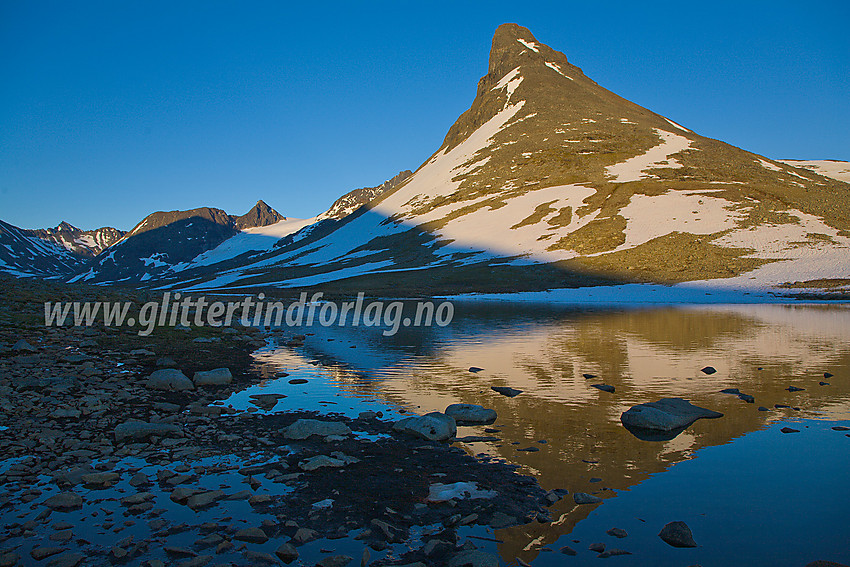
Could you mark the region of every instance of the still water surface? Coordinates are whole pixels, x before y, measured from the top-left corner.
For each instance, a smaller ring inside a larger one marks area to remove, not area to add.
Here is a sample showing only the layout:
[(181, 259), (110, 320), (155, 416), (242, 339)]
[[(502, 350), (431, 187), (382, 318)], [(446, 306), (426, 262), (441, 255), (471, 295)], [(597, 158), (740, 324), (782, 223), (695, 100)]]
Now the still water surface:
[[(831, 427), (850, 425), (850, 311), (846, 306), (761, 305), (703, 306), (594, 310), (547, 306), (456, 304), (455, 319), (449, 326), (402, 330), (390, 338), (375, 328), (313, 328), (303, 348), (278, 347), (292, 331), (273, 333), (270, 345), (255, 354), (257, 368), (268, 380), (227, 400), (233, 407), (247, 407), (251, 393), (286, 393), (273, 410), (310, 409), (353, 415), (366, 409), (426, 413), (463, 401), (496, 409), (499, 441), (461, 444), (469, 453), (490, 455), (521, 465), (521, 472), (535, 476), (544, 488), (594, 493), (604, 499), (601, 504), (576, 506), (569, 496), (551, 508), (553, 522), (499, 530), (489, 535), (504, 542), (491, 547), (509, 565), (519, 558), (536, 566), (593, 563), (600, 560), (587, 547), (595, 541), (633, 553), (607, 560), (624, 565), (803, 565), (818, 558), (850, 563), (847, 529), (850, 524), (850, 436)], [(665, 397), (681, 397), (725, 415), (718, 420), (700, 420), (670, 441), (640, 441), (620, 425), (620, 414), (632, 405)], [(656, 536), (662, 526), (677, 519), (689, 524), (700, 547), (674, 550)], [(524, 391), (512, 399), (493, 392), (490, 386), (510, 386)], [(733, 387), (756, 398), (752, 405), (719, 390)], [(482, 427), (460, 427), (457, 435), (487, 435)], [(629, 536), (620, 540), (604, 533), (613, 526), (625, 529)], [(574, 558), (558, 553), (565, 544), (579, 552)], [(591, 386), (604, 383), (617, 388), (612, 394)], [(308, 384), (291, 385), (291, 378), (308, 378)], [(801, 431), (785, 434), (779, 430), (786, 425)], [(708, 365), (718, 370), (710, 376), (700, 370)], [(789, 393), (789, 385), (804, 389)]]

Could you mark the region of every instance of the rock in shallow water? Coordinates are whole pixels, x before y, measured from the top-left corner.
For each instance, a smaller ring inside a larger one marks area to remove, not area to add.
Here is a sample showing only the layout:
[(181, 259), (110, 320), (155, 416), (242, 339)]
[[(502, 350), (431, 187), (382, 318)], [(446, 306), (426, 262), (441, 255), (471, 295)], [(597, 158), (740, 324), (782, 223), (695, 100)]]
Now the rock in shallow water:
[(521, 390), (515, 389), (510, 387), (492, 386), (491, 390), (508, 397), (515, 397), (523, 392)]
[(434, 412), (421, 416), (404, 418), (396, 422), (393, 426), (393, 430), (429, 440), (434, 441), (444, 441), (452, 438), (456, 436), (457, 430), (455, 419), (439, 412)]
[(226, 385), (232, 383), (232, 374), (228, 368), (219, 368), (207, 371), (199, 371), (194, 374), (193, 378), (195, 386), (211, 386)]
[(479, 405), (458, 403), (449, 405), (445, 411), (445, 415), (454, 418), (457, 424), (491, 424), (497, 419), (497, 415), (496, 411)]
[(349, 435), (353, 432), (345, 423), (325, 421), (309, 419), (299, 419), (284, 430), (284, 434), (286, 438), (300, 440), (306, 439), (313, 435), (316, 435), (324, 437), (338, 435)]
[(149, 376), (145, 386), (150, 389), (165, 391), (179, 391), (194, 390), (194, 385), (192, 381), (179, 370), (171, 368), (156, 370)]
[(658, 534), (661, 539), (666, 543), (674, 547), (684, 548), (697, 547), (697, 544), (693, 538), (692, 532), (685, 522), (681, 521), (676, 521), (666, 524)]
[(664, 431), (670, 431), (686, 427), (701, 418), (719, 418), (724, 414), (693, 405), (681, 398), (664, 398), (659, 401), (641, 404), (632, 407), (621, 415), (621, 422), (627, 427)]

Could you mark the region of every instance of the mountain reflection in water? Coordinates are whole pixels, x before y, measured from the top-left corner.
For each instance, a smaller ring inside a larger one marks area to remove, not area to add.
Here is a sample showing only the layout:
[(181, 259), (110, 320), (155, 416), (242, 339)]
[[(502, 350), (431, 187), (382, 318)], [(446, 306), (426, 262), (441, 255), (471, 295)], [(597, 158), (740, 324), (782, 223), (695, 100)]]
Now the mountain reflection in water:
[[(402, 329), (396, 336), (384, 337), (378, 328), (313, 328), (304, 348), (266, 348), (256, 354), (257, 368), (271, 378), (278, 372), (307, 368), (347, 398), (368, 398), (418, 413), (441, 410), (456, 402), (478, 404), (495, 409), (500, 417), (493, 426), (502, 441), (462, 444), (469, 452), (502, 458), (521, 465), (523, 472), (534, 475), (545, 488), (595, 493), (604, 499), (602, 504), (576, 506), (570, 496), (550, 508), (553, 522), (497, 530), (498, 551), (507, 562), (516, 557), (545, 564), (564, 557), (556, 550), (585, 518), (648, 479), (694, 457), (701, 449), (725, 445), (784, 420), (850, 420), (850, 309), (840, 306), (753, 305), (610, 310), (587, 310), (521, 305), (489, 305), (457, 303), (455, 320), (445, 328)], [(655, 442), (639, 440), (620, 424), (620, 415), (631, 406), (665, 397), (682, 397), (697, 405), (724, 413), (721, 419), (698, 421), (670, 440)], [(658, 538), (642, 543), (633, 538), (617, 540), (602, 533), (597, 536), (611, 547), (640, 548), (647, 554), (670, 552)], [(827, 454), (847, 454), (849, 438), (826, 427)], [(781, 529), (802, 539), (809, 525), (795, 510)], [(285, 402), (310, 409), (316, 398), (292, 394)], [(491, 386), (509, 386), (524, 391), (512, 399), (491, 391)], [(847, 470), (817, 467), (819, 477), (842, 478)], [(733, 387), (756, 398), (752, 404), (719, 390)], [(460, 427), (457, 435), (486, 435), (483, 427)], [(786, 556), (795, 565), (820, 557), (814, 549), (809, 557)], [(783, 436), (789, 448), (805, 451), (806, 443)], [(708, 522), (735, 526), (736, 518), (707, 518)], [(628, 564), (645, 564), (649, 556), (622, 558)], [(747, 531), (750, 519), (739, 518), (736, 531)], [(615, 393), (601, 391), (590, 384), (614, 385)], [(739, 500), (742, 496), (733, 491), (713, 497)], [(539, 552), (547, 546), (555, 547), (547, 559)], [(709, 375), (700, 370), (708, 365), (718, 371)], [(587, 554), (588, 540), (575, 548)], [(844, 539), (836, 525), (833, 540)], [(789, 385), (805, 389), (790, 393)], [(484, 370), (470, 373), (472, 365)], [(538, 451), (518, 451), (532, 446)]]

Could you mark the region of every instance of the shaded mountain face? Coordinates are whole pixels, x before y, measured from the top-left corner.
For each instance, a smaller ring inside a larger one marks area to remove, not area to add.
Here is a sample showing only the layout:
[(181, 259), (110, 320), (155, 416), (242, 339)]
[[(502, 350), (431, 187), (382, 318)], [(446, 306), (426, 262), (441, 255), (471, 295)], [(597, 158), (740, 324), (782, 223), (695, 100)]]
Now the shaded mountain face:
[(64, 247), (54, 242), (40, 238), (31, 231), (19, 228), (0, 220), (0, 271), (19, 276), (34, 276), (50, 278), (68, 276), (72, 274), (82, 266), (83, 260)]
[(203, 289), (242, 285), (296, 287), (337, 283), (338, 287), (431, 292), (528, 289), (620, 282), (680, 282), (705, 280), (739, 287), (850, 281), (850, 189), (850, 185), (807, 169), (769, 159), (698, 134), (669, 119), (622, 98), (595, 83), (562, 54), (539, 42), (525, 27), (505, 23), (494, 34), (487, 74), (480, 79), (472, 106), (450, 127), (442, 145), (415, 173), (362, 208), (332, 224), (318, 223), (284, 239), (276, 251), (219, 277), (213, 271), (184, 273), (182, 282)]
[(102, 282), (143, 282), (157, 278), (175, 267), (189, 262), (194, 258), (216, 247), (245, 229), (273, 224), (281, 221), (285, 218), (261, 200), (249, 212), (241, 216), (233, 216), (220, 209), (205, 207), (182, 211), (155, 212), (147, 216), (119, 241), (97, 256), (69, 281)]
[(73, 253), (85, 257), (91, 257), (95, 256), (122, 238), (126, 232), (110, 227), (105, 227), (93, 230), (84, 231), (64, 221), (54, 228), (40, 229), (29, 231), (32, 235), (47, 241), (53, 242)]

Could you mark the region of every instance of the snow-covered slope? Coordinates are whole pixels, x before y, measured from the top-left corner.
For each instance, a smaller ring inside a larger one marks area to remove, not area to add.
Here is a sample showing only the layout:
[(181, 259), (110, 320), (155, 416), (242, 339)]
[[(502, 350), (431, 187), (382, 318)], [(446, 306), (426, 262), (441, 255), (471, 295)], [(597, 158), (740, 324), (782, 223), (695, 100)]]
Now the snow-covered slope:
[(850, 162), (838, 160), (777, 160), (788, 165), (808, 169), (824, 176), (848, 183), (850, 183)]
[(82, 264), (82, 260), (63, 247), (53, 242), (45, 240), (33, 235), (30, 231), (19, 228), (0, 220), (0, 270), (13, 275), (28, 277), (35, 276), (39, 277), (56, 278), (66, 276), (77, 270)]

